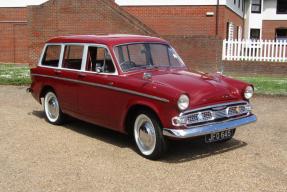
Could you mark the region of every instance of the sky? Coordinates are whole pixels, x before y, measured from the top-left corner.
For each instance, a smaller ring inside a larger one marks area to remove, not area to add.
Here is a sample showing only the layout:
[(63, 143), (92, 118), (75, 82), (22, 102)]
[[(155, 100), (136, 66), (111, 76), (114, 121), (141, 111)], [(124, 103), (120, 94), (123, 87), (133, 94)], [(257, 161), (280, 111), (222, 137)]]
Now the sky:
[(24, 7), (28, 5), (36, 5), (43, 4), (41, 3), (48, 1), (46, 0), (0, 0), (0, 7)]

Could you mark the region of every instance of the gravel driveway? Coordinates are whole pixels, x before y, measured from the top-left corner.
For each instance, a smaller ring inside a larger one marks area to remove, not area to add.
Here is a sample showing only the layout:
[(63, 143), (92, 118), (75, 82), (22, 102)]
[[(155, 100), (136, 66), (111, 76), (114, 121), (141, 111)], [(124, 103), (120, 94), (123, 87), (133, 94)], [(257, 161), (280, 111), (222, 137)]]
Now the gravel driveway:
[(253, 101), (255, 112), (258, 116), (258, 123), (238, 129), (234, 139), (224, 144), (204, 144), (197, 141), (173, 142), (167, 156), (159, 161), (148, 161), (135, 153), (132, 141), (126, 136), (76, 120), (73, 120), (65, 126), (52, 126), (45, 121), (42, 108), (29, 94), (25, 93), (25, 87), (0, 86), (0, 192), (17, 191), (25, 192), (58, 191), (68, 192), (91, 191), (178, 191), (268, 191), (287, 191), (287, 97), (271, 97), (257, 96)]

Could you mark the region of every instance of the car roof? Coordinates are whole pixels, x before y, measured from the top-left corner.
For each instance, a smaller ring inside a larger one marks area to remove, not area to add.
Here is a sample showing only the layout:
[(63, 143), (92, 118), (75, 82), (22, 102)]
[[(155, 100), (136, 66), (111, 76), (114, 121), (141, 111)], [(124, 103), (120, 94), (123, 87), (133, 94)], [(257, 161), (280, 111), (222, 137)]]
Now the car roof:
[(155, 37), (146, 36), (140, 35), (117, 34), (115, 35), (71, 35), (55, 37), (46, 42), (47, 43), (88, 43), (101, 44), (114, 46), (115, 45), (130, 43), (139, 42), (150, 42), (168, 44), (168, 42), (162, 39)]

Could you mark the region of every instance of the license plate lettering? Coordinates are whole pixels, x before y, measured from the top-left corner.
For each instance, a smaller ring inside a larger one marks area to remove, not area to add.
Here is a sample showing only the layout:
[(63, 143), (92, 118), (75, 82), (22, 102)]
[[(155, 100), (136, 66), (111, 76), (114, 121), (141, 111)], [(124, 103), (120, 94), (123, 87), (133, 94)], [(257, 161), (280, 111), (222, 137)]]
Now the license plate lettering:
[(230, 138), (233, 136), (233, 130), (226, 130), (224, 131), (210, 134), (205, 136), (205, 141), (208, 143), (219, 141)]

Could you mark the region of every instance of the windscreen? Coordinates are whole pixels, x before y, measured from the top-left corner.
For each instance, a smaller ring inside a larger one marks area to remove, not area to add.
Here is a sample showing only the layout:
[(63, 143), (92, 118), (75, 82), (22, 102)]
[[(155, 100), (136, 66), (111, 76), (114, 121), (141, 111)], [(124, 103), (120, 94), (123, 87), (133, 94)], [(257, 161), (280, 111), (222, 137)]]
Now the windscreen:
[(124, 72), (132, 70), (135, 70), (148, 67), (183, 67), (185, 66), (183, 62), (173, 48), (169, 46), (164, 44), (154, 43), (137, 43), (133, 44), (121, 45), (115, 48), (115, 53), (121, 68)]

